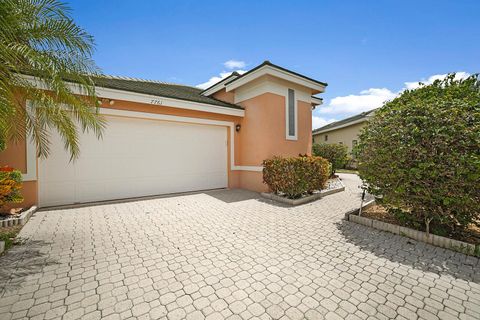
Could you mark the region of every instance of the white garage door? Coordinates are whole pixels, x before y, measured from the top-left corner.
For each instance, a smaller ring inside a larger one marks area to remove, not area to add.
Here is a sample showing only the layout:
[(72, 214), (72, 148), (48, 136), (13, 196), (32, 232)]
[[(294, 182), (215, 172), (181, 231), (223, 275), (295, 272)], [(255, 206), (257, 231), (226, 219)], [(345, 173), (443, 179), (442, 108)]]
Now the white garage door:
[(127, 198), (152, 195), (227, 187), (227, 127), (190, 124), (183, 123), (107, 116), (108, 123), (103, 139), (99, 140), (92, 134), (83, 134), (80, 139), (81, 151), (80, 158), (69, 164), (69, 154), (65, 151), (60, 136), (52, 134), (51, 154), (47, 159), (39, 161), (39, 206), (48, 206)]

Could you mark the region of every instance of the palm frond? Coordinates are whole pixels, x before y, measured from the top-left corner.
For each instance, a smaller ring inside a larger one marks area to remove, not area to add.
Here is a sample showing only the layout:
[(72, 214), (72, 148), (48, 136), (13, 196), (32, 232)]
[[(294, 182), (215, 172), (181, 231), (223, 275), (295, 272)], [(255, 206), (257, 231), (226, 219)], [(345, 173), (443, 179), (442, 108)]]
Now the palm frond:
[[(100, 138), (105, 126), (105, 119), (100, 116), (92, 77), (101, 73), (92, 59), (94, 40), (86, 31), (74, 23), (70, 16), (70, 9), (64, 3), (54, 0), (2, 0), (0, 7), (0, 142), (30, 136), (36, 144), (39, 156), (46, 157), (49, 153), (49, 140), (51, 131), (58, 131), (73, 160), (79, 155), (79, 147), (78, 138), (79, 132), (92, 131)], [(26, 107), (26, 100), (31, 101), (30, 105)]]

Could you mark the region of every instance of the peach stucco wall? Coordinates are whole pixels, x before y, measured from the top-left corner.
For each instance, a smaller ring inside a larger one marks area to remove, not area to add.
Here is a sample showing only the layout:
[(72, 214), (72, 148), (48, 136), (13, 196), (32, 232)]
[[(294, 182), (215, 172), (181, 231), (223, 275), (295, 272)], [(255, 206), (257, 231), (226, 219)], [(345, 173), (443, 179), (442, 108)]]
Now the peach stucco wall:
[(226, 89), (223, 89), (213, 94), (213, 97), (216, 99), (230, 103), (234, 103), (235, 95), (233, 91), (227, 92)]
[(275, 155), (290, 156), (296, 156), (300, 154), (310, 153), (311, 149), (311, 107), (307, 102), (297, 101), (298, 109), (298, 140), (286, 140), (286, 133), (285, 97), (271, 93), (266, 93), (243, 102), (240, 104), (245, 107), (245, 116), (242, 122), (242, 127), (239, 144), (240, 153), (239, 160), (243, 165), (257, 166), (261, 165), (262, 161)]
[[(228, 146), (228, 184), (230, 188), (243, 188), (256, 191), (266, 191), (267, 187), (262, 183), (262, 172), (255, 171), (231, 170), (230, 161), (230, 146), (234, 142), (235, 166), (260, 166), (263, 160), (275, 155), (294, 156), (311, 152), (311, 107), (309, 103), (298, 101), (298, 141), (286, 140), (285, 111), (285, 97), (271, 93), (265, 93), (240, 103), (245, 109), (245, 117), (225, 115), (183, 109), (166, 106), (161, 106), (116, 100), (113, 105), (107, 104), (102, 105), (103, 108), (108, 108), (132, 111), (225, 121), (231, 122), (234, 126), (238, 124), (242, 127), (239, 132), (234, 131), (234, 141), (227, 130)], [(26, 150), (25, 141), (17, 144), (10, 144), (6, 151), (0, 153), (0, 165), (9, 165), (20, 169), (25, 173), (26, 163)], [(37, 181), (24, 182), (25, 206), (37, 203)], [(233, 93), (221, 92), (216, 98), (226, 101), (233, 102)]]
[[(24, 139), (19, 141), (13, 142), (8, 143), (6, 150), (0, 153), (0, 166), (9, 166), (19, 170), (23, 173), (26, 173), (26, 144)], [(25, 207), (33, 205), (37, 203), (37, 181), (24, 181), (22, 188), (22, 194), (24, 198), (24, 202), (17, 204), (12, 204), (3, 209), (7, 209), (13, 207)]]
[[(298, 140), (286, 140), (286, 126), (285, 97), (271, 93), (265, 93), (240, 103), (245, 109), (245, 116), (241, 121), (241, 128), (240, 132), (236, 134), (235, 140), (236, 148), (235, 152), (236, 156), (236, 163), (245, 166), (261, 166), (263, 160), (275, 156), (296, 156), (300, 154), (310, 154), (312, 142), (311, 133), (311, 105), (302, 101), (297, 101), (298, 113)], [(240, 171), (238, 181), (238, 187), (261, 192), (268, 190), (267, 186), (262, 181), (262, 172)]]

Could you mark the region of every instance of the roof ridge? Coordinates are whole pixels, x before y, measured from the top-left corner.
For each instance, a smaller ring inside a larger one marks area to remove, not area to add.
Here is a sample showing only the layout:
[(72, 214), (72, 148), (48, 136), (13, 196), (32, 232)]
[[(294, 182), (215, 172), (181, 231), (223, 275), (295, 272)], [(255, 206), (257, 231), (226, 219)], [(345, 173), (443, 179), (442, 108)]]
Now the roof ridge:
[(373, 112), (379, 108), (376, 108), (356, 114), (349, 117), (332, 122), (325, 125), (312, 131), (314, 133), (328, 129), (334, 128), (338, 125), (347, 124), (351, 121), (359, 120)]

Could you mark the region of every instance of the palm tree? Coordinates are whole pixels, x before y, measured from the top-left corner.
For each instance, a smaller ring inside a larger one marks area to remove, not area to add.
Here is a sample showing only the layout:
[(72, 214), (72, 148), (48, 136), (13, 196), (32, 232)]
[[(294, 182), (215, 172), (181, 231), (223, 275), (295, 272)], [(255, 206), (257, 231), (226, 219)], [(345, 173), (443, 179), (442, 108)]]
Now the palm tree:
[[(93, 37), (76, 25), (70, 16), (70, 10), (64, 3), (54, 0), (0, 0), (0, 149), (5, 147), (8, 141), (30, 137), (35, 142), (39, 156), (46, 157), (49, 153), (49, 131), (56, 130), (62, 138), (73, 160), (79, 155), (79, 131), (92, 131), (100, 138), (106, 121), (98, 114), (98, 105), (93, 80), (95, 75), (100, 75), (99, 69), (91, 59), (94, 46)], [(26, 104), (27, 99), (32, 103)]]

